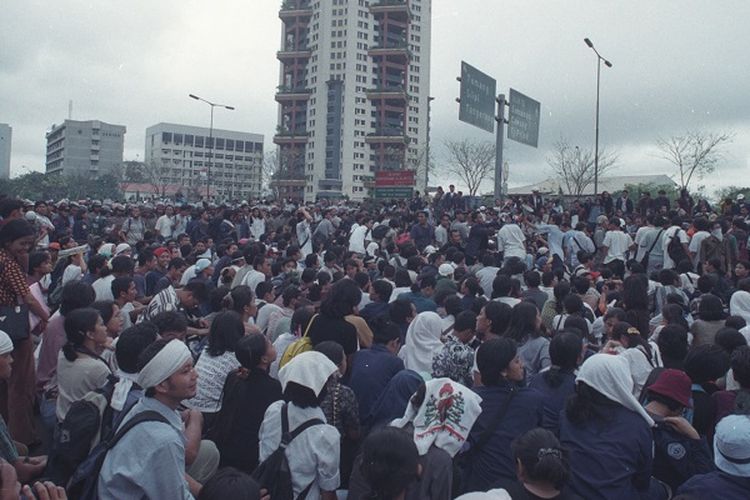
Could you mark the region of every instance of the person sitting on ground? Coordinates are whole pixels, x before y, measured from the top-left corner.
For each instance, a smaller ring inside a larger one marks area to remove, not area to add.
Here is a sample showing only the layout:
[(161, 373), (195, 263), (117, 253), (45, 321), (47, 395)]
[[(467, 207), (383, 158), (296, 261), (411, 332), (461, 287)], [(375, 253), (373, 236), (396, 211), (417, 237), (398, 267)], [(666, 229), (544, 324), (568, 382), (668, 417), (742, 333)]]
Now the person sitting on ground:
[(680, 495), (691, 495), (691, 498), (711, 498), (719, 494), (723, 500), (745, 500), (750, 489), (750, 463), (748, 459), (748, 451), (750, 447), (750, 417), (746, 415), (729, 415), (721, 420), (717, 426), (714, 439), (714, 462), (718, 470), (694, 476), (686, 481), (676, 492)]
[(432, 358), (432, 377), (446, 377), (468, 387), (473, 385), (473, 369), (475, 353), (472, 343), (475, 338), (476, 314), (471, 311), (462, 311), (457, 316), (451, 333), (447, 335), (445, 342), (441, 350)]
[(166, 311), (156, 315), (149, 322), (143, 322), (152, 324), (157, 328), (159, 337), (163, 339), (170, 340), (175, 339), (184, 341), (187, 335), (188, 323), (184, 315), (175, 311)]
[(260, 495), (263, 493), (258, 484), (249, 474), (240, 471), (232, 467), (225, 467), (219, 471), (204, 484), (196, 500), (224, 500), (228, 499), (237, 500), (260, 500), (268, 497)]
[(369, 295), (370, 302), (359, 311), (359, 315), (365, 320), (369, 322), (378, 316), (385, 315), (388, 313), (389, 299), (393, 290), (393, 286), (385, 280), (377, 280), (372, 283)]
[(531, 302), (522, 302), (513, 307), (510, 323), (506, 335), (517, 343), (520, 356), (523, 362), (525, 371), (525, 380), (527, 384), (531, 377), (550, 365), (549, 348), (549, 339), (542, 335), (540, 314), (536, 306)]
[(741, 346), (734, 350), (731, 356), (731, 370), (732, 378), (737, 385), (737, 388), (727, 388), (726, 390), (715, 392), (712, 397), (716, 411), (715, 421), (718, 422), (724, 417), (730, 414), (750, 414), (750, 347), (746, 346)]
[(360, 416), (364, 419), (368, 414), (390, 381), (396, 374), (404, 369), (404, 363), (397, 355), (400, 348), (400, 331), (397, 325), (384, 316), (373, 318), (369, 323), (374, 333), (373, 346), (369, 349), (359, 350), (353, 357), (349, 386), (354, 391), (358, 404)]
[(654, 438), (654, 477), (665, 483), (674, 491), (688, 479), (694, 475), (709, 472), (714, 470), (707, 442), (698, 433), (682, 415), (685, 409), (691, 407), (691, 380), (683, 371), (671, 369), (662, 370), (655, 382), (648, 387), (646, 410), (656, 423), (653, 430)]
[(404, 361), (405, 368), (421, 373), (431, 373), (433, 357), (444, 347), (441, 338), (443, 329), (441, 319), (437, 313), (428, 311), (419, 314), (409, 325), (404, 345), (397, 355)]
[(202, 420), (200, 412), (193, 410), (180, 415), (177, 411), (182, 401), (195, 395), (197, 379), (197, 374), (193, 367), (193, 360), (189, 348), (181, 341), (159, 339), (142, 352), (139, 362), (138, 385), (145, 389), (145, 396), (133, 408), (123, 420), (121, 426), (137, 415), (145, 411), (156, 411), (166, 420), (167, 425), (159, 421), (143, 422), (134, 427), (107, 453), (102, 465), (98, 482), (97, 493), (101, 498), (133, 499), (150, 498), (191, 499), (199, 493), (201, 485), (187, 474), (185, 469), (186, 459), (185, 435), (197, 426), (199, 434)]
[(277, 357), (277, 350), (263, 334), (251, 334), (240, 339), (237, 343), (234, 353), (242, 368), (229, 373), (223, 388), (221, 408), (213, 425), (209, 430), (208, 437), (215, 442), (220, 453), (220, 467), (234, 467), (246, 473), (252, 473), (258, 465), (259, 445), (258, 432), (267, 408), (274, 402), (282, 399), (281, 383), (269, 376), (268, 369)]
[(504, 479), (493, 486), (502, 488), (514, 499), (529, 499), (583, 500), (579, 496), (571, 492), (568, 486), (568, 481), (570, 474), (567, 452), (561, 445), (556, 436), (549, 430), (539, 428), (531, 430), (515, 439), (511, 445), (511, 451), (516, 462), (516, 469), (517, 479), (513, 480)]

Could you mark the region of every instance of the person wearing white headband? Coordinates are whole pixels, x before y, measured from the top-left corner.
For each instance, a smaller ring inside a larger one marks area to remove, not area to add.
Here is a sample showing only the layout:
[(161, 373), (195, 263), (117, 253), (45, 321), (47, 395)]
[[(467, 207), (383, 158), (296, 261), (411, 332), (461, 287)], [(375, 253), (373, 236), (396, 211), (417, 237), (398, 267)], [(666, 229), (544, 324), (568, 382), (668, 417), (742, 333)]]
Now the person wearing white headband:
[[(0, 415), (0, 458), (6, 461), (14, 467), (19, 481), (24, 482), (28, 482), (42, 474), (46, 466), (47, 457), (22, 457), (20, 456), (4, 420)], [(13, 359), (12, 354), (14, 347), (11, 339), (6, 333), (0, 330), (0, 380), (6, 381), (11, 377)]]
[(154, 411), (163, 417), (164, 421), (148, 421), (137, 424), (107, 453), (101, 469), (98, 484), (98, 495), (104, 499), (130, 499), (153, 498), (192, 499), (200, 489), (200, 484), (186, 473), (186, 449), (191, 445), (191, 434), (202, 427), (201, 413), (191, 411), (182, 416), (176, 411), (181, 402), (196, 395), (197, 375), (194, 369), (192, 356), (187, 346), (179, 340), (158, 340), (145, 349), (139, 359), (140, 370), (136, 381), (145, 391), (145, 396), (132, 409), (123, 420), (123, 424), (144, 411)]

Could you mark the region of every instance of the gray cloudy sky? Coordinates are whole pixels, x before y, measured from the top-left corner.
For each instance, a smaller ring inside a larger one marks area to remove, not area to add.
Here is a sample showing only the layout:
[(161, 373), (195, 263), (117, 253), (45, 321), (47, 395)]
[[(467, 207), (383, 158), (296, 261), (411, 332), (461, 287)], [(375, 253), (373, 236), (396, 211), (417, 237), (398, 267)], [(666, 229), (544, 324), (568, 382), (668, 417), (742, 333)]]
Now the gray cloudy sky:
[[(668, 164), (656, 157), (655, 140), (691, 129), (734, 132), (719, 174), (703, 182), (711, 188), (726, 185), (747, 185), (750, 168), (750, 65), (748, 61), (750, 3), (745, 0), (563, 0), (433, 0), (432, 81), (433, 108), (432, 138), (438, 164), (443, 158), (441, 143), (449, 136), (493, 140), (491, 135), (457, 121), (458, 72), (462, 59), (497, 78), (499, 90), (512, 87), (542, 102), (542, 125), (538, 150), (507, 141), (506, 158), (510, 163), (511, 186), (542, 180), (550, 175), (545, 159), (553, 142), (562, 137), (583, 148), (593, 146), (596, 56), (582, 43), (587, 35), (615, 68), (603, 68), (600, 144), (620, 153), (619, 169), (623, 174), (672, 173)], [(143, 157), (144, 128), (161, 121), (207, 126), (208, 107), (186, 97), (190, 92), (238, 107), (234, 112), (217, 111), (214, 126), (265, 134), (268, 149), (275, 129), (277, 107), (273, 98), (280, 68), (275, 56), (280, 41), (279, 0), (130, 0), (126, 2), (107, 0), (4, 0), (0, 28), (0, 121), (14, 126), (12, 172), (16, 176), (28, 169), (43, 171), (46, 129), (67, 117), (68, 101), (74, 100), (74, 119), (97, 119), (126, 126), (125, 159)]]

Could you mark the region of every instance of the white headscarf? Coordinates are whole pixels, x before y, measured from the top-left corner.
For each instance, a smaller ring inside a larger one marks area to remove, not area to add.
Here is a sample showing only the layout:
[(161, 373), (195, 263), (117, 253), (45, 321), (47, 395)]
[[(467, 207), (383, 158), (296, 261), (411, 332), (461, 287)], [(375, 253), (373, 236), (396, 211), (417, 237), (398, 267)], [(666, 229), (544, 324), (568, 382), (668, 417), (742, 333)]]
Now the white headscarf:
[(732, 294), (730, 301), (730, 314), (733, 316), (739, 316), (743, 318), (748, 325), (750, 325), (750, 292), (742, 291), (737, 291)]
[(137, 382), (144, 390), (156, 386), (167, 379), (176, 372), (192, 358), (190, 351), (184, 342), (174, 339), (165, 345), (143, 368), (138, 375)]
[(467, 493), (456, 498), (456, 500), (512, 500), (512, 498), (505, 489), (495, 489), (485, 492), (477, 492)]
[(307, 351), (296, 356), (278, 371), (279, 379), (284, 390), (289, 382), (294, 382), (310, 389), (318, 396), (332, 374), (336, 372), (338, 368), (330, 359), (320, 352), (314, 351)]
[(409, 402), (403, 418), (392, 421), (391, 426), (402, 428), (410, 422), (414, 425), (413, 438), (420, 455), (425, 455), (432, 445), (444, 450), (453, 458), (466, 440), (475, 422), (482, 410), (480, 405), (482, 398), (466, 387), (448, 378), (438, 378), (426, 382), (425, 398), (421, 406), (417, 409)]
[(632, 393), (633, 387), (633, 382), (628, 362), (624, 357), (607, 354), (596, 354), (585, 361), (579, 370), (576, 381), (585, 383), (606, 397), (639, 414), (653, 428), (654, 422)]
[(403, 348), (399, 351), (399, 356), (404, 362), (405, 368), (421, 373), (432, 373), (432, 357), (441, 350), (443, 345), (440, 339), (443, 329), (441, 318), (436, 312), (422, 312), (411, 322), (408, 328)]
[(117, 368), (114, 374), (118, 377), (118, 381), (115, 385), (111, 399), (110, 406), (117, 411), (121, 411), (124, 407), (131, 389), (134, 383), (137, 383), (138, 379), (138, 374), (133, 374), (125, 372)]
[(8, 334), (1, 330), (0, 331), (0, 355), (3, 355), (13, 351), (14, 347), (12, 341), (8, 335)]

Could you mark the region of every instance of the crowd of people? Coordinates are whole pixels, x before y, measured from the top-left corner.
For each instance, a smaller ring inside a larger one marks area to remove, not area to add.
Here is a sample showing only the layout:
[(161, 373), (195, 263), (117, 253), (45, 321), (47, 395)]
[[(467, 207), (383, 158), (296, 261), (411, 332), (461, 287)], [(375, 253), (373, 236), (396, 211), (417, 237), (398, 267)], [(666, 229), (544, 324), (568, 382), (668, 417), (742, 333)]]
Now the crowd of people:
[(628, 192), (567, 201), (535, 193), (475, 207), (453, 187), (391, 204), (271, 201), (229, 204), (114, 203), (91, 200), (55, 202), (0, 198), (0, 498), (205, 499), (553, 499), (745, 499), (750, 497), (750, 317), (749, 208), (741, 195), (715, 207), (684, 192), (674, 201), (662, 193), (631, 200)]

